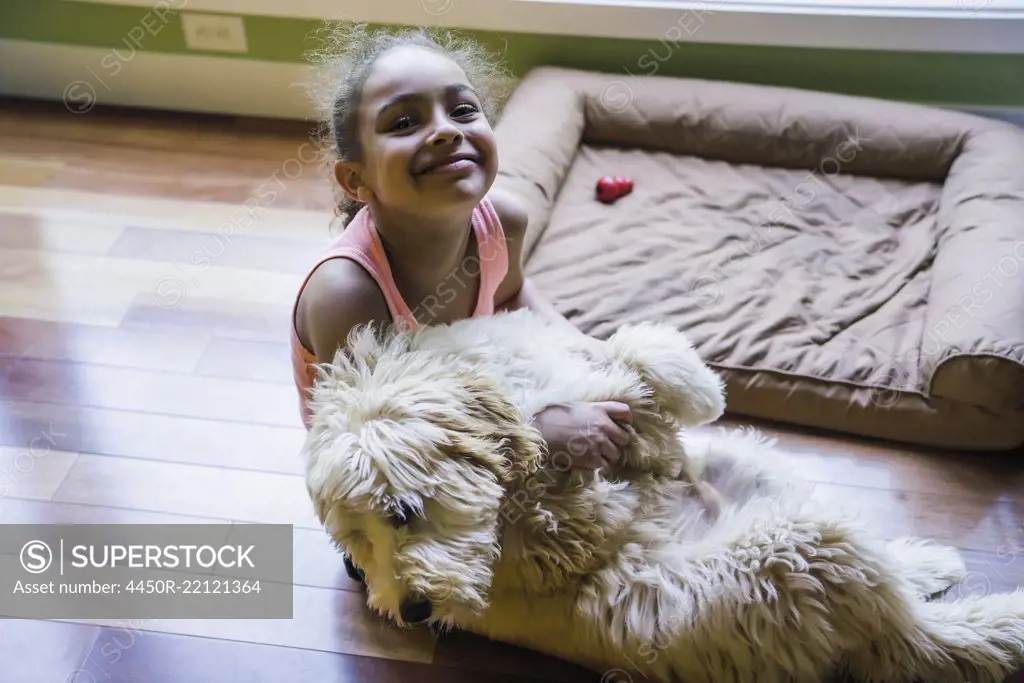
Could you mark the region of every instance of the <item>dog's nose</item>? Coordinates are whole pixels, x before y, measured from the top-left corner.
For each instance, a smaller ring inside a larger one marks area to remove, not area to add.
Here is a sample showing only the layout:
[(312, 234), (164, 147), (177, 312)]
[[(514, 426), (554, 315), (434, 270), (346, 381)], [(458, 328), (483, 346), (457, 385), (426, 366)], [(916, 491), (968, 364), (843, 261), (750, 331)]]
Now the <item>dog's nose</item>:
[(400, 603), (399, 612), (402, 620), (408, 623), (417, 623), (426, 620), (431, 615), (431, 603), (427, 598), (415, 596), (406, 598)]

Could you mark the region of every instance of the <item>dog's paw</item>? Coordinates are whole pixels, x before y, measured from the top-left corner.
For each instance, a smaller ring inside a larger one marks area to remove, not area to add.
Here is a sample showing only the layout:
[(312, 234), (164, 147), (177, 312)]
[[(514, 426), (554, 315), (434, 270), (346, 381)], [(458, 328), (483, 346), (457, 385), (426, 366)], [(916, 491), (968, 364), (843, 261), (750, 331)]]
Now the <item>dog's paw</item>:
[(606, 342), (608, 354), (636, 370), (652, 388), (655, 401), (659, 403), (664, 411), (676, 418), (682, 427), (693, 427), (712, 422), (720, 417), (725, 411), (725, 387), (721, 377), (703, 361), (685, 335), (666, 324), (647, 322), (620, 327)]

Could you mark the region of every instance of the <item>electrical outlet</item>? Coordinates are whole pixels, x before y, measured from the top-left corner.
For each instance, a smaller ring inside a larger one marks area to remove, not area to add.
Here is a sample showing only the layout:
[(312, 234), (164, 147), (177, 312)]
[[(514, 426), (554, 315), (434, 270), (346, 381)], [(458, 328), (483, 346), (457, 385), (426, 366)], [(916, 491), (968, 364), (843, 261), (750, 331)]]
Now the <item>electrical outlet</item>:
[(181, 13), (182, 27), (187, 48), (194, 50), (236, 52), (247, 53), (247, 44), (244, 26), (242, 18), (238, 16), (190, 13)]

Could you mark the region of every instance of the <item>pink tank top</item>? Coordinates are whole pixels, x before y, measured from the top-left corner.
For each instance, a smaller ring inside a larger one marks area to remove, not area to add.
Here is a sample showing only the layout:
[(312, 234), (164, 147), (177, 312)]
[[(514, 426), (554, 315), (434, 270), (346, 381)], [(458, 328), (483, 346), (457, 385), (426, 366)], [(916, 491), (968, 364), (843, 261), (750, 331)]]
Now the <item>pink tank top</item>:
[[(395, 284), (385, 252), (368, 207), (363, 207), (338, 237), (325, 250), (304, 276), (293, 305), (290, 328), (292, 369), (299, 396), (300, 415), (307, 430), (311, 424), (311, 414), (308, 399), (316, 377), (316, 356), (303, 346), (298, 336), (295, 318), (299, 297), (316, 268), (326, 261), (337, 258), (346, 258), (357, 261), (373, 278), (384, 295), (393, 323), (414, 330), (421, 327), (414, 314), (402, 297)], [(495, 309), (495, 295), (508, 270), (508, 254), (504, 232), (497, 214), (490, 200), (485, 197), (472, 212), (472, 224), (478, 247), (478, 260), (480, 275), (479, 295), (472, 317), (491, 315)], [(473, 276), (477, 266), (468, 266), (465, 275)]]

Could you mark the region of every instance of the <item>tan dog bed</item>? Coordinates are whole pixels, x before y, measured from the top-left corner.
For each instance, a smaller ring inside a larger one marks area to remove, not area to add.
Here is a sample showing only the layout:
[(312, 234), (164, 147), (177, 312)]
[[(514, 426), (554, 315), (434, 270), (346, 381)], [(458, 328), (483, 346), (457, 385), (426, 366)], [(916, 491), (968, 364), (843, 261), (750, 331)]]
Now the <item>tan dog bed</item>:
[[(526, 271), (556, 306), (584, 331), (604, 339), (625, 321), (668, 321), (691, 337), (702, 357), (726, 378), (728, 412), (908, 442), (974, 450), (1010, 448), (1024, 443), (1024, 131), (1009, 124), (946, 110), (886, 101), (773, 87), (662, 77), (634, 77), (545, 67), (531, 71), (516, 88), (497, 126), (501, 158), (498, 185), (520, 193), (531, 205)], [(611, 205), (595, 200), (595, 182), (603, 175), (630, 176), (634, 191)]]

